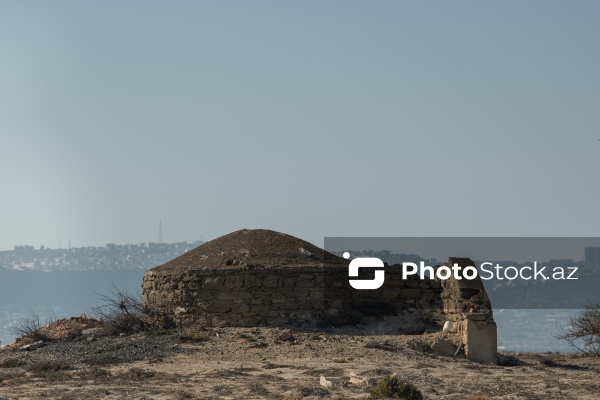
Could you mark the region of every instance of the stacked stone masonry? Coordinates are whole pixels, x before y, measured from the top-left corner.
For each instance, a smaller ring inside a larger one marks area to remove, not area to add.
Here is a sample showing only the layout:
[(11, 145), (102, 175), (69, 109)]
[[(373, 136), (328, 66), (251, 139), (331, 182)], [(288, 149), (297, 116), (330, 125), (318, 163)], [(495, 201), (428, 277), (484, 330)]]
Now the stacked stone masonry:
[[(202, 269), (196, 270), (191, 269), (175, 273), (171, 270), (150, 270), (145, 273), (143, 284), (143, 299), (146, 304), (150, 304), (162, 314), (167, 315), (180, 325), (195, 324), (206, 326), (248, 326), (290, 323), (300, 324), (317, 320), (326, 312), (340, 313), (363, 310), (367, 307), (381, 306), (391, 314), (404, 310), (434, 309), (443, 310), (453, 320), (459, 320), (464, 313), (475, 312), (473, 298), (481, 298), (482, 291), (471, 287), (461, 291), (445, 281), (430, 279), (420, 280), (413, 277), (406, 280), (401, 279), (399, 267), (393, 266), (387, 268), (387, 276), (383, 287), (377, 290), (359, 291), (351, 289), (348, 284), (347, 267), (329, 267), (326, 272), (321, 266), (288, 267), (261, 269), (240, 268), (223, 270)], [(486, 296), (482, 302), (476, 312), (490, 312), (489, 301)]]

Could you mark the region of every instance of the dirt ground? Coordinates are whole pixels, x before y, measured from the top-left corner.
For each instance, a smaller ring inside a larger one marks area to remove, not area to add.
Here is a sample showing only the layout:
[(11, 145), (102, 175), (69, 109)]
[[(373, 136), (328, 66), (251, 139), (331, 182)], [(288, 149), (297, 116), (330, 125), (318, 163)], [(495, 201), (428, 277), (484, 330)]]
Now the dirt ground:
[(303, 398), (368, 399), (377, 381), (393, 373), (416, 386), (426, 399), (585, 399), (600, 399), (600, 358), (569, 354), (503, 353), (504, 366), (475, 364), (459, 354), (456, 358), (439, 356), (428, 345), (439, 334), (409, 335), (389, 335), (376, 323), (351, 332), (340, 329), (328, 329), (320, 331), (301, 331), (279, 328), (220, 328), (165, 334), (157, 338), (142, 334), (120, 337), (91, 339), (81, 338), (72, 346), (61, 341), (51, 341), (44, 347), (34, 351), (0, 350), (0, 399), (299, 399)]

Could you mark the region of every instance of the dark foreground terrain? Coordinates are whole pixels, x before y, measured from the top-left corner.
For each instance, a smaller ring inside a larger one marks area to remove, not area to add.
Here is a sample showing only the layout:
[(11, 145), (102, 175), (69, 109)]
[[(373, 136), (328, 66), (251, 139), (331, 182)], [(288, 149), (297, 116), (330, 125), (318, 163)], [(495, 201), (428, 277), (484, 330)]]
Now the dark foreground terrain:
[(22, 344), (0, 351), (0, 399), (197, 399), (216, 398), (239, 399), (294, 399), (307, 398), (368, 399), (375, 384), (384, 377), (394, 374), (413, 384), (422, 392), (425, 399), (581, 399), (598, 400), (600, 391), (600, 359), (573, 354), (554, 354), (514, 353), (501, 355), (503, 366), (474, 364), (459, 354), (456, 358), (440, 356), (431, 350), (430, 343), (441, 334), (409, 335), (389, 335), (389, 326), (377, 322), (358, 328), (303, 332), (279, 328), (219, 328), (101, 337), (94, 328), (82, 330), (85, 334), (47, 341), (44, 347), (32, 351), (21, 350)]

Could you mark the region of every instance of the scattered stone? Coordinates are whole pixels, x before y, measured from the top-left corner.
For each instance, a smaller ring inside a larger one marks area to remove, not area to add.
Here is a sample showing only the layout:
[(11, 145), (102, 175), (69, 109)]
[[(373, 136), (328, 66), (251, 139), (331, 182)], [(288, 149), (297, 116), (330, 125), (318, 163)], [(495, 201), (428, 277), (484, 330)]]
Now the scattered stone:
[(448, 333), (455, 333), (456, 331), (456, 324), (452, 321), (446, 321), (443, 327), (443, 332)]
[(364, 378), (354, 375), (350, 375), (349, 379), (349, 383), (356, 385), (363, 386), (369, 386), (369, 382), (368, 379)]
[(26, 345), (22, 347), (21, 346), (21, 350), (26, 351), (31, 351), (36, 350), (45, 346), (45, 343), (41, 340), (34, 343)]
[(91, 328), (82, 330), (82, 335), (87, 336), (94, 335), (94, 334), (99, 332), (103, 328), (97, 327), (95, 328)]
[(322, 375), (320, 377), (320, 385), (326, 388), (331, 388), (334, 386), (332, 381), (329, 380)]

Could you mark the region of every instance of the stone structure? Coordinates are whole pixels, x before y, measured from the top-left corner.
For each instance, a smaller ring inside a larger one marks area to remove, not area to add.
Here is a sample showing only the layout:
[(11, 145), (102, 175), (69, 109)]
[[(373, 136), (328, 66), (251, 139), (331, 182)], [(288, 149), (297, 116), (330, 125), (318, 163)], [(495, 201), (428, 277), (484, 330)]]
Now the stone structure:
[[(416, 276), (402, 281), (400, 268), (389, 266), (386, 270), (386, 281), (380, 289), (368, 291), (356, 291), (348, 285), (348, 261), (327, 252), (305, 241), (285, 234), (267, 230), (240, 230), (206, 243), (167, 263), (145, 272), (143, 283), (143, 301), (180, 325), (227, 326), (245, 326), (291, 324), (310, 324), (321, 319), (358, 311), (365, 315), (393, 314), (405, 310), (443, 310), (453, 327), (445, 331), (462, 341), (468, 358), (481, 362), (496, 362), (495, 325), (493, 321), (490, 302), (480, 281), (420, 279)], [(471, 260), (450, 258), (449, 263), (464, 266)]]
[[(441, 295), (443, 306), (443, 311), (452, 328), (446, 330), (449, 333), (457, 335), (465, 349), (465, 353), (470, 360), (482, 363), (497, 363), (497, 332), (496, 325), (493, 319), (492, 307), (480, 277), (478, 277), (472, 280), (460, 279), (462, 280), (450, 279), (442, 281), (442, 290)], [(452, 266), (456, 264), (462, 267), (475, 265), (471, 259), (450, 257), (446, 265)]]

